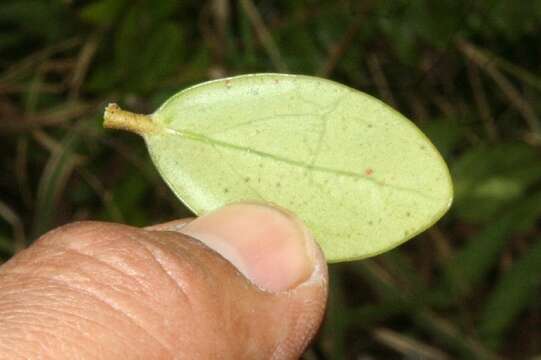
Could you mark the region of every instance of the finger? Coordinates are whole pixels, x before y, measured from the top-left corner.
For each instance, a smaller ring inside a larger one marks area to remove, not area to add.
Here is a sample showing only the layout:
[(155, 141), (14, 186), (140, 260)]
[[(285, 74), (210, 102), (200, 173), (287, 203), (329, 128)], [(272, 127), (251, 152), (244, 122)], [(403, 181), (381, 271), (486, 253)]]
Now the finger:
[(143, 228), (146, 230), (159, 231), (180, 231), (180, 229), (195, 219), (192, 217), (188, 217), (190, 218), (185, 218), (171, 221), (164, 223), (154, 225)]
[[(34, 357), (49, 356), (55, 358), (157, 358), (184, 357), (285, 358), (297, 357), (316, 330), (322, 317), (326, 296), (326, 266), (316, 247), (310, 250), (315, 257), (313, 271), (305, 272), (306, 278), (294, 273), (291, 279), (283, 281), (285, 288), (272, 291), (262, 290), (257, 273), (245, 268), (241, 270), (252, 280), (240, 275), (239, 270), (215, 251), (186, 235), (168, 231), (150, 231), (119, 225), (100, 223), (80, 223), (67, 226), (52, 232), (2, 266), (0, 273), (0, 347), (14, 356)], [(254, 208), (237, 206), (235, 211), (227, 210), (226, 218), (232, 221), (240, 217), (275, 224), (258, 233), (244, 229), (237, 229), (237, 234), (250, 233), (260, 239), (266, 239), (265, 231), (285, 235), (295, 233), (282, 228), (299, 224), (283, 220), (283, 213), (267, 210), (254, 214)], [(220, 211), (200, 219), (188, 230), (225, 239), (232, 234), (217, 226), (220, 215)]]
[(247, 301), (242, 319), (251, 326), (250, 334), (260, 334), (260, 349), (272, 349), (270, 358), (298, 358), (319, 327), (323, 316), (326, 303), (328, 276), (326, 262), (320, 249), (305, 226), (296, 217), (284, 210), (256, 204), (238, 204), (229, 206), (218, 211), (197, 219), (180, 230), (185, 233), (200, 240), (226, 258), (248, 279), (258, 288), (264, 290), (265, 301), (259, 300), (259, 292), (250, 290), (251, 296), (243, 295)]

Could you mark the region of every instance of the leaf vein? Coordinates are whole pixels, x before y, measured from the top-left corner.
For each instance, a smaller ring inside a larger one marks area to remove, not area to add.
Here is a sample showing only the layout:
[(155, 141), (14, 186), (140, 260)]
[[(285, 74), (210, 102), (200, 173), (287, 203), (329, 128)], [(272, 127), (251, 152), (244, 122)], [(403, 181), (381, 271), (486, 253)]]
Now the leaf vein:
[(419, 190), (392, 184), (385, 182), (360, 174), (349, 171), (325, 167), (307, 163), (300, 161), (254, 149), (240, 145), (230, 143), (216, 139), (188, 130), (165, 128), (166, 131), (189, 140), (207, 144), (211, 146), (216, 146), (241, 151), (258, 156), (305, 169), (317, 172), (325, 173), (359, 180), (376, 185), (379, 187), (387, 187), (399, 191), (412, 193), (429, 200), (440, 200), (440, 198), (428, 195)]

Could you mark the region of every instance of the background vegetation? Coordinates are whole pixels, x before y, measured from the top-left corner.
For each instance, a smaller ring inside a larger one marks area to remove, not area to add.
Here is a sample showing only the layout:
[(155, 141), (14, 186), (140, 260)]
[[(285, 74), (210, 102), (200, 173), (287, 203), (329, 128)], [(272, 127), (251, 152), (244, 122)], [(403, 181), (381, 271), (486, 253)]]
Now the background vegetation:
[(188, 215), (154, 170), (139, 137), (101, 129), (101, 116), (104, 105), (112, 100), (138, 112), (151, 112), (165, 99), (184, 87), (212, 78), (243, 73), (271, 71), (314, 74), (336, 80), (379, 97), (413, 119), (430, 136), (449, 163), (456, 187), (456, 201), (451, 211), (438, 225), (396, 250), (366, 261), (331, 266), (331, 294), (327, 319), (318, 338), (306, 354), (305, 359), (442, 358), (529, 358), (541, 353), (541, 121), (541, 1), (397, 0), (393, 1), (315, 0), (162, 1), (124, 0), (3, 0), (0, 6), (0, 256), (4, 261), (52, 227), (79, 219), (98, 219), (138, 225), (147, 225)]

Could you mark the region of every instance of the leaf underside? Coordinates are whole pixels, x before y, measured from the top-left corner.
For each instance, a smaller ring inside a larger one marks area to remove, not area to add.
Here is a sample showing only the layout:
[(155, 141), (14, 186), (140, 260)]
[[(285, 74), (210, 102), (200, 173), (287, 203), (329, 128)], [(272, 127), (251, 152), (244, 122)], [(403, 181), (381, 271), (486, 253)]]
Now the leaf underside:
[(321, 246), (329, 263), (364, 258), (389, 250), (431, 226), (448, 210), (452, 199), (452, 185), (448, 170), (439, 153), (415, 125), (394, 110), (375, 98), (335, 82), (314, 77), (278, 74), (254, 74), (207, 82), (182, 91), (168, 100), (151, 116), (158, 130), (144, 135), (153, 160), (164, 179), (179, 198), (197, 214), (204, 214), (229, 203), (243, 201), (258, 201), (274, 203), (292, 211), (305, 222)]

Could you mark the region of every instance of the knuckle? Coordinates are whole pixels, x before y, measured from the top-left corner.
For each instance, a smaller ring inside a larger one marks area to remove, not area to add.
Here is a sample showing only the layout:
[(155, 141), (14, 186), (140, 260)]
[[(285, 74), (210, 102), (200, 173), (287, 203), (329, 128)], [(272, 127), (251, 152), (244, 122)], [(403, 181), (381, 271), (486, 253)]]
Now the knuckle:
[(79, 247), (79, 245), (85, 245), (102, 241), (107, 239), (121, 228), (125, 226), (110, 223), (94, 221), (80, 221), (64, 225), (48, 232), (36, 240), (35, 244), (39, 246), (45, 246), (50, 245), (70, 247)]

